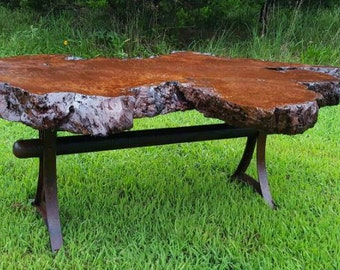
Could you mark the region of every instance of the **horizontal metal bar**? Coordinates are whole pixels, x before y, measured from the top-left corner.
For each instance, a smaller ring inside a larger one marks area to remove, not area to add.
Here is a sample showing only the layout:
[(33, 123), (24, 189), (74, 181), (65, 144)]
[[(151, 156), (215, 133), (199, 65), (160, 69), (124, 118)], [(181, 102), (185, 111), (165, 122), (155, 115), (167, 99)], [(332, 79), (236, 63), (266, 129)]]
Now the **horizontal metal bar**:
[[(107, 137), (97, 137), (85, 135), (57, 137), (57, 155), (61, 155), (111, 150), (120, 149), (140, 147), (169, 144), (200, 141), (225, 139), (243, 137), (254, 135), (258, 132), (256, 129), (244, 128), (237, 128), (229, 126), (225, 124), (216, 124), (212, 125), (207, 125), (187, 127), (154, 129), (137, 131), (129, 131), (111, 135)], [(44, 142), (40, 139), (30, 139), (28, 140), (18, 140), (13, 146), (13, 152), (17, 158), (21, 158), (42, 157)]]

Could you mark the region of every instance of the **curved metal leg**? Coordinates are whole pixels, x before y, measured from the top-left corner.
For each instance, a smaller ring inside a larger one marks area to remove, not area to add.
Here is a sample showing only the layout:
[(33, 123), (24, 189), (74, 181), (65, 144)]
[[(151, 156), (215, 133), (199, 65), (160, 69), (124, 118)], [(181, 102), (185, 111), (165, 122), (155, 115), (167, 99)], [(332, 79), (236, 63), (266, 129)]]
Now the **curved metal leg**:
[(61, 231), (57, 193), (56, 170), (56, 132), (48, 130), (39, 132), (40, 139), (42, 139), (44, 143), (44, 148), (43, 155), (39, 159), (39, 174), (36, 197), (33, 205), (36, 206), (39, 212), (43, 218), (47, 226), (49, 232), (51, 247), (53, 252), (57, 251), (61, 248), (63, 241)]
[(270, 191), (269, 186), (265, 161), (265, 157), (266, 137), (267, 137), (265, 133), (261, 132), (260, 131), (257, 140), (257, 170), (261, 193), (262, 196), (272, 209), (276, 207), (271, 195)]
[[(248, 137), (245, 149), (243, 155), (239, 164), (235, 172), (232, 176), (232, 179), (238, 180), (243, 182), (253, 187), (255, 191), (261, 195), (271, 208), (275, 209), (275, 204), (272, 198), (269, 187), (267, 173), (265, 163), (266, 134), (260, 131), (257, 135)], [(246, 173), (252, 158), (255, 148), (257, 145), (256, 161), (257, 165), (258, 181)]]

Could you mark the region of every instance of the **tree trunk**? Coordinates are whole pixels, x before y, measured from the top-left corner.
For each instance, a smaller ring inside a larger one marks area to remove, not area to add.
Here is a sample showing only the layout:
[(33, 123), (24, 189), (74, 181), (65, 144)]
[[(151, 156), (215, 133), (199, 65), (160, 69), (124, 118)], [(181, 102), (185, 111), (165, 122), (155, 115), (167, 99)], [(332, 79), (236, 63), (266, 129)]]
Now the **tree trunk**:
[(268, 18), (270, 11), (270, 10), (273, 6), (275, 2), (275, 0), (266, 0), (264, 4), (262, 6), (260, 14), (259, 21), (261, 28), (261, 37), (265, 36), (266, 32), (267, 34), (268, 26)]

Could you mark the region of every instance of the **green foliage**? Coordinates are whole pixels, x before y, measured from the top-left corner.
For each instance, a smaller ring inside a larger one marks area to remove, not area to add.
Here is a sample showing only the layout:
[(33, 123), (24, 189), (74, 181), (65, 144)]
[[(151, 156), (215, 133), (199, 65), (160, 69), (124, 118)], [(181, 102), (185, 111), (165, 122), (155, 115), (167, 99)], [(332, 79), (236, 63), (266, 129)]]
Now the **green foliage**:
[(37, 17), (35, 13), (30, 12), (10, 11), (4, 8), (0, 8), (0, 29), (0, 56), (11, 55), (46, 53), (58, 53), (75, 55), (85, 57), (93, 57), (102, 55), (120, 57), (149, 56), (155, 54), (162, 54), (171, 52), (171, 46), (163, 35), (157, 32), (149, 31), (145, 33), (139, 28), (138, 17), (130, 18), (129, 23), (123, 23), (113, 18), (108, 18), (106, 13), (101, 10), (86, 11), (75, 13), (71, 12), (67, 12), (57, 15), (50, 14), (49, 16)]
[(94, 8), (102, 8), (107, 7), (108, 3), (107, 0), (88, 0), (87, 3), (89, 7)]
[[(240, 139), (144, 148), (58, 157), (58, 188), (65, 247), (55, 256), (49, 250), (47, 231), (42, 220), (37, 217), (29, 202), (34, 195), (39, 163), (36, 159), (19, 160), (12, 155), (12, 144), (16, 139), (36, 137), (38, 132), (23, 125), (1, 120), (0, 195), (0, 269), (339, 269), (340, 209), (340, 149), (339, 132), (340, 106), (321, 108), (318, 122), (314, 128), (301, 135), (291, 136), (272, 135), (268, 138), (267, 165), (272, 193), (279, 206), (278, 211), (271, 211), (251, 189), (228, 181), (242, 154), (244, 140)], [(189, 44), (178, 44), (169, 38), (167, 29), (158, 28), (146, 29), (140, 23), (143, 9), (122, 21), (111, 16), (100, 5), (96, 8), (39, 16), (30, 11), (0, 9), (0, 56), (42, 53), (60, 53), (86, 57), (105, 56), (132, 57), (162, 54), (178, 49), (190, 49), (222, 55), (340, 66), (340, 9), (297, 10), (293, 13), (283, 8), (276, 8), (270, 20), (269, 31), (265, 37), (259, 37), (256, 23), (249, 24), (246, 34), (238, 32), (233, 25), (225, 25), (212, 30), (212, 38), (200, 38)], [(215, 123), (196, 112), (185, 112), (134, 121), (136, 129)], [(255, 167), (251, 166), (250, 173), (255, 175)], [(200, 11), (208, 15), (210, 11), (204, 9)]]
[(1, 0), (0, 3), (5, 6), (13, 9), (20, 8), (37, 11), (40, 12), (52, 11), (54, 9), (61, 10), (66, 8), (77, 3), (77, 1), (71, 0), (59, 0), (57, 1), (43, 0)]
[[(60, 0), (56, 1), (44, 0), (0, 0), (0, 4), (13, 8), (18, 8), (20, 7), (32, 9), (41, 12), (49, 12), (55, 10), (61, 10), (71, 8), (81, 8), (85, 7), (96, 8), (106, 8), (109, 12), (113, 11), (120, 16), (133, 13), (142, 10), (152, 11), (153, 15), (157, 14), (168, 19), (174, 18), (178, 23), (183, 25), (194, 24), (201, 22), (213, 24), (218, 23), (222, 20), (227, 19), (231, 14), (240, 15), (248, 14), (249, 9), (256, 9), (258, 13), (265, 0), (247, 1), (249, 0), (212, 0), (208, 1), (200, 0), (193, 1), (189, 0), (183, 0), (179, 1), (173, 0), (144, 0), (140, 1), (132, 0)], [(338, 5), (338, 0), (332, 0), (325, 1), (315, 0), (309, 0), (307, 1), (301, 1), (303, 8), (333, 7)], [(266, 2), (271, 2), (278, 6), (285, 7), (294, 7), (299, 1), (292, 1), (273, 0)]]
[[(216, 28), (228, 28), (233, 27), (233, 31), (241, 38), (251, 35), (248, 26), (258, 24), (259, 16), (264, 0), (249, 1), (247, 0), (209, 0), (211, 1), (198, 0), (194, 1), (186, 0), (177, 1), (173, 0), (144, 0), (140, 1), (132, 0), (60, 0), (56, 1), (44, 0), (18, 0), (12, 1), (4, 0), (0, 0), (0, 3), (11, 8), (22, 8), (25, 10), (32, 10), (41, 15), (59, 14), (63, 11), (70, 11), (75, 14), (82, 13), (85, 9), (89, 12), (98, 12), (98, 9), (111, 20), (116, 20), (123, 24), (127, 24), (131, 18), (138, 18), (138, 28), (147, 31), (153, 31), (159, 29), (163, 29), (176, 42), (188, 43), (201, 38), (210, 38), (214, 36), (214, 32)], [(272, 3), (271, 9), (277, 8), (281, 9), (292, 8), (296, 8), (298, 3), (302, 3), (299, 7), (305, 10), (338, 6), (338, 1), (318, 1), (314, 0), (296, 1), (289, 1), (273, 0), (268, 2)]]

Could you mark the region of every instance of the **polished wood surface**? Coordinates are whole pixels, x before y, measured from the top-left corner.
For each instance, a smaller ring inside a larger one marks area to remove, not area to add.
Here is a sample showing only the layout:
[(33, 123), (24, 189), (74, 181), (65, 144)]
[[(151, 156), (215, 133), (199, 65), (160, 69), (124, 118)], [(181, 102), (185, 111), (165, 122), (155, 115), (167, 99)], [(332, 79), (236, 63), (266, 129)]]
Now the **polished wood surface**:
[(277, 133), (292, 134), (301, 133), (315, 124), (320, 106), (334, 105), (339, 102), (339, 81), (340, 73), (338, 68), (317, 67), (294, 64), (247, 59), (234, 59), (190, 52), (178, 52), (168, 55), (143, 59), (123, 59), (107, 58), (79, 59), (62, 55), (33, 55), (4, 58), (0, 59), (0, 117), (13, 121), (19, 121), (38, 129), (52, 128), (85, 134), (106, 135), (129, 129), (133, 126), (133, 119), (195, 108), (208, 117), (218, 118), (233, 126), (254, 128), (269, 133)]
[(122, 95), (131, 95), (130, 88), (146, 85), (156, 85), (162, 82), (171, 81), (177, 81), (183, 83), (190, 83), (199, 87), (210, 88), (225, 99), (233, 103), (264, 108), (271, 108), (288, 104), (297, 104), (316, 99), (317, 94), (306, 89), (302, 82), (328, 81), (336, 79), (325, 74), (302, 70), (292, 70), (283, 73), (269, 68), (288, 66), (288, 64), (246, 59), (232, 59), (217, 57), (194, 53), (184, 52), (146, 59), (127, 59), (97, 58), (85, 60), (66, 60), (67, 56), (59, 55), (38, 55), (14, 57), (0, 60), (0, 81), (9, 83), (13, 86), (22, 88), (31, 93), (42, 94), (53, 92), (73, 92), (88, 95), (96, 95), (110, 97), (114, 97)]

